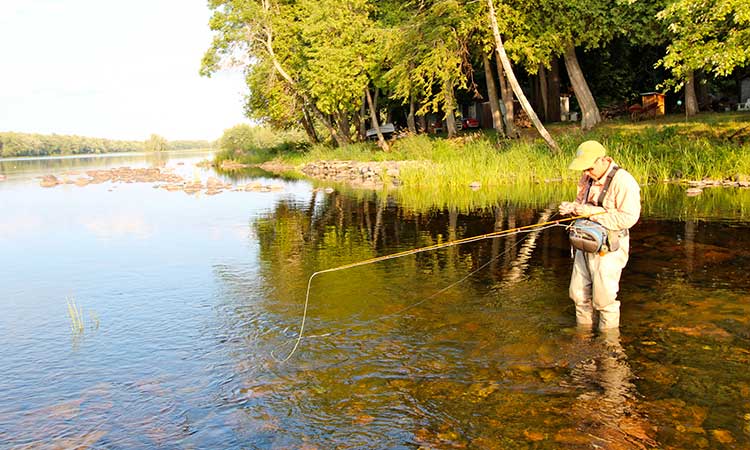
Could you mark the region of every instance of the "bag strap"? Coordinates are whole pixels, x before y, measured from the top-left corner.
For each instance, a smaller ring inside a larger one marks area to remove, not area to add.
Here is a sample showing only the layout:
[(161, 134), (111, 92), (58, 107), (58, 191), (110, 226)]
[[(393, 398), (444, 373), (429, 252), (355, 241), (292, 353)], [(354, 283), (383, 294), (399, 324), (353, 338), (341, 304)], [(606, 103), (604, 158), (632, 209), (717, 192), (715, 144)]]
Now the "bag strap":
[(616, 174), (620, 167), (615, 164), (605, 180), (602, 190), (597, 201), (597, 205), (600, 206), (603, 204), (603, 201), (610, 187), (612, 180)]
[[(595, 205), (596, 206), (601, 206), (604, 199), (610, 187), (612, 180), (617, 172), (620, 168), (619, 166), (613, 165), (612, 169), (606, 178), (604, 182), (603, 187)], [(589, 178), (587, 190), (584, 198), (588, 200), (590, 190), (594, 182), (593, 178)]]

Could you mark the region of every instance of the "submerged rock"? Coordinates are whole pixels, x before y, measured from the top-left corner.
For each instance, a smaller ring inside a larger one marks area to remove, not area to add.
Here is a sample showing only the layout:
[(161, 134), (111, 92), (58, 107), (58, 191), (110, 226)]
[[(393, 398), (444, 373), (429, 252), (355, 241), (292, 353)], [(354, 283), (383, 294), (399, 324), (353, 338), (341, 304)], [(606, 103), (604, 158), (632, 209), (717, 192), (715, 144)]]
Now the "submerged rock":
[(702, 324), (690, 327), (691, 326), (669, 327), (669, 330), (693, 337), (701, 338), (705, 338), (707, 337), (722, 340), (730, 340), (734, 337), (730, 333), (712, 323)]
[(711, 430), (711, 434), (713, 438), (722, 444), (732, 444), (735, 440), (731, 432), (727, 430), (721, 429), (714, 429), (716, 430)]
[(225, 160), (220, 164), (220, 168), (224, 170), (235, 170), (250, 167), (250, 165), (236, 162), (234, 161)]
[(544, 440), (545, 438), (544, 434), (540, 432), (536, 431), (524, 430), (523, 434), (529, 441), (536, 442)]
[(45, 175), (42, 179), (40, 183), (41, 188), (42, 187), (52, 187), (56, 186), (60, 184), (60, 180), (56, 177), (53, 175)]
[(574, 429), (570, 428), (566, 428), (558, 431), (554, 437), (554, 441), (561, 444), (576, 445), (586, 445), (590, 444), (591, 440), (589, 436)]

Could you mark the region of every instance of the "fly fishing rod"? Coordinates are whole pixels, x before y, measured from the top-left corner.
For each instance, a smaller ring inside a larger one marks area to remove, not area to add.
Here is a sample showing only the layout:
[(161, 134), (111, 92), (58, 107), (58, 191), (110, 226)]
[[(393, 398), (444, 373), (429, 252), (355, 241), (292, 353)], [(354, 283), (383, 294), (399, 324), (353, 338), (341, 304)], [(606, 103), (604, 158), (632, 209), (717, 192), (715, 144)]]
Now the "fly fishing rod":
[(605, 213), (603, 211), (592, 214), (575, 216), (567, 218), (542, 222), (530, 225), (503, 230), (485, 234), (431, 245), (364, 260), (315, 272), (311, 275), (308, 281), (303, 312), (298, 335), (295, 343), (289, 354), (278, 362), (286, 362), (293, 356), (302, 340), (308, 311), (310, 290), (313, 279), (317, 276), (322, 274), (344, 270), (402, 257), (428, 251), (475, 242), (488, 239), (511, 235), (536, 229), (560, 225), (562, 223), (586, 218)]

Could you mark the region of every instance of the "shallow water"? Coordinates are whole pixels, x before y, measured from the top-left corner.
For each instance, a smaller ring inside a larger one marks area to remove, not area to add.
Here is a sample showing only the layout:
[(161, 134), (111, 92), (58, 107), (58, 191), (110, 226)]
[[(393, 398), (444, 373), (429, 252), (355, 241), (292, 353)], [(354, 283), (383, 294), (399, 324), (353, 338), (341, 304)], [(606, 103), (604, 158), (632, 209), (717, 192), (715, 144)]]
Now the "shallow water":
[[(282, 192), (227, 192), (214, 196), (170, 192), (136, 183), (40, 188), (36, 176), (105, 167), (168, 167), (192, 179), (216, 176), (242, 184), (254, 175), (227, 177), (192, 166), (207, 154), (183, 154), (0, 162), (6, 181), (0, 182), (0, 309), (0, 362), (0, 447), (193, 448), (661, 448), (747, 448), (750, 444), (750, 274), (750, 225), (738, 209), (745, 192), (710, 193), (688, 202), (679, 188), (644, 192), (646, 215), (632, 232), (631, 259), (622, 279), (623, 323), (619, 336), (578, 333), (566, 288), (572, 263), (563, 231), (558, 228), (459, 246), (325, 275), (314, 279), (305, 338), (289, 362), (282, 363), (297, 335), (308, 276), (315, 271), (397, 251), (533, 223), (554, 213), (544, 207), (564, 198), (528, 203), (504, 201), (473, 211), (435, 208), (418, 211), (390, 197), (374, 194), (314, 191), (311, 183), (261, 178), (262, 183), (284, 184)], [(85, 331), (72, 332), (65, 298), (83, 308)]]

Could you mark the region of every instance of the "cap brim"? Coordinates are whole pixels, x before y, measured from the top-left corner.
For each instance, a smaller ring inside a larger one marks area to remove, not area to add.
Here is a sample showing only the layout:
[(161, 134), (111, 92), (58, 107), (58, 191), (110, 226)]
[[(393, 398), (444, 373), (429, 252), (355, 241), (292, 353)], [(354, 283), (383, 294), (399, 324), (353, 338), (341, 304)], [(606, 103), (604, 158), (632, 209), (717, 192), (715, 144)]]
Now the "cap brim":
[(568, 169), (572, 170), (581, 171), (585, 170), (593, 166), (597, 158), (596, 155), (592, 157), (580, 157), (576, 158), (572, 161), (568, 167)]

